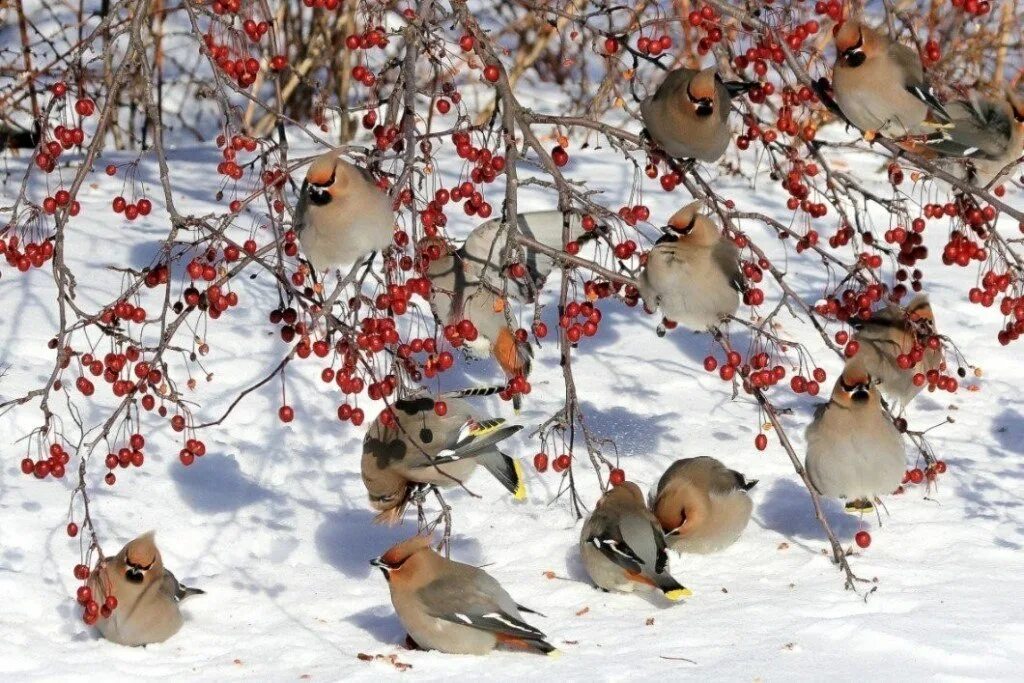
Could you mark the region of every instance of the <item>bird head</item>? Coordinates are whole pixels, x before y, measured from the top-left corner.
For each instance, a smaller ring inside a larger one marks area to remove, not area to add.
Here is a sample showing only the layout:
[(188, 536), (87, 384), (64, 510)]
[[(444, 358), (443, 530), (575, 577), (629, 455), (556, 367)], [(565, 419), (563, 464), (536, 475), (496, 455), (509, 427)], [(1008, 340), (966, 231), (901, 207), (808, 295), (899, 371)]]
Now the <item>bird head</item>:
[(625, 502), (634, 502), (641, 506), (646, 507), (644, 496), (640, 489), (635, 483), (629, 481), (625, 481), (610, 488), (597, 503), (597, 507), (600, 508), (614, 502), (624, 503)]
[(702, 118), (710, 116), (715, 112), (716, 89), (718, 78), (717, 67), (712, 66), (696, 73), (687, 84), (686, 93), (687, 98), (697, 116)]
[(907, 318), (915, 325), (930, 332), (935, 331), (935, 320), (933, 310), (927, 297), (923, 295), (919, 295), (911, 300), (906, 309)]
[(835, 35), (835, 41), (840, 62), (846, 67), (855, 68), (861, 66), (864, 62), (874, 51), (876, 47), (876, 37), (873, 31), (858, 20), (852, 19), (846, 21), (840, 26)]
[(392, 547), (378, 557), (370, 561), (371, 566), (379, 568), (389, 582), (411, 564), (410, 560), (420, 553), (425, 552), (429, 554), (433, 552), (431, 546), (432, 538), (428, 535), (416, 535)]
[(363, 478), (368, 494), (368, 499), (371, 507), (379, 513), (375, 519), (377, 523), (392, 525), (396, 524), (401, 518), (409, 498), (410, 488), (408, 482), (403, 478), (387, 470), (383, 470), (372, 474), (364, 473)]
[(668, 225), (663, 229), (666, 234), (677, 236), (675, 241), (694, 246), (711, 247), (720, 239), (720, 234), (712, 221), (705, 215), (700, 212), (700, 202), (696, 201), (678, 210), (669, 220)]
[(685, 537), (696, 527), (700, 526), (707, 515), (709, 499), (706, 493), (701, 494), (691, 480), (677, 478), (664, 486), (655, 500), (652, 509), (666, 537)]
[(877, 390), (874, 386), (871, 376), (857, 364), (850, 364), (844, 369), (843, 373), (837, 381), (833, 391), (832, 400), (840, 405), (847, 407), (865, 405), (878, 398)]
[(304, 190), (311, 205), (319, 207), (325, 206), (339, 199), (344, 192), (350, 181), (350, 175), (352, 168), (348, 163), (340, 159), (340, 151), (334, 151), (323, 154), (315, 159), (307, 171), (304, 186)]
[(140, 584), (147, 583), (162, 576), (163, 572), (162, 559), (154, 541), (155, 532), (151, 531), (129, 542), (124, 548), (118, 558), (120, 564), (124, 565), (116, 569), (122, 572), (125, 580), (132, 584)]

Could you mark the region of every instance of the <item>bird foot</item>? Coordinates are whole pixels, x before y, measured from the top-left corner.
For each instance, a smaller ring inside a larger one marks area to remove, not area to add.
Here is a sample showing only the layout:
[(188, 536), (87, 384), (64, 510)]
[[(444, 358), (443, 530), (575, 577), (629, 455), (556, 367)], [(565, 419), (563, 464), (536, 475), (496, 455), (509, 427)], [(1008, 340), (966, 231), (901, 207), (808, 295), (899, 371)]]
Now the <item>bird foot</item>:
[(878, 130), (869, 130), (863, 131), (863, 138), (866, 142), (870, 143), (874, 141), (878, 136)]

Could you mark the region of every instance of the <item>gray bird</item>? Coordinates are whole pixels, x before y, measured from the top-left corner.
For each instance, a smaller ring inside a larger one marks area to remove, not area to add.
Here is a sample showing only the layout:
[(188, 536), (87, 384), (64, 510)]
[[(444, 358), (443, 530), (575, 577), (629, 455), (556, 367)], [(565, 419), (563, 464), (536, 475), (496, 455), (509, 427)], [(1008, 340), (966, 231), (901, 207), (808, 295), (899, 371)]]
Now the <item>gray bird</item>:
[(949, 122), (949, 116), (926, 80), (920, 59), (916, 51), (893, 40), (883, 33), (856, 19), (849, 19), (842, 24), (835, 36), (837, 58), (834, 66), (832, 87), (836, 103), (848, 120), (870, 138), (876, 133), (892, 138), (934, 132), (935, 124), (925, 124), (930, 111), (942, 122)]
[(880, 495), (890, 494), (901, 484), (905, 471), (905, 452), (901, 436), (886, 413), (882, 410), (881, 397), (871, 378), (857, 362), (850, 362), (836, 383), (830, 401), (819, 405), (805, 435), (807, 446), (805, 465), (812, 484), (818, 493), (826, 497), (847, 500), (846, 509), (852, 512), (869, 512)]
[(371, 424), (364, 439), (361, 468), (370, 503), (380, 513), (376, 521), (394, 524), (400, 520), (410, 496), (419, 485), (452, 487), (465, 482), (478, 465), (483, 465), (518, 501), (526, 498), (525, 478), (520, 463), (498, 450), (497, 444), (522, 429), (522, 425), (510, 425), (502, 418), (478, 419), (463, 396), (493, 392), (493, 388), (452, 393), (444, 396), (446, 409), (444, 416), (436, 414), (436, 400), (426, 397), (398, 400), (393, 405), (394, 421), (386, 424), (380, 415)]
[(757, 480), (747, 480), (743, 474), (728, 468), (715, 458), (703, 456), (677, 460), (666, 471), (660, 479), (653, 497), (652, 508), (671, 548), (679, 552), (704, 554), (719, 551), (734, 543), (745, 528), (750, 518), (753, 504), (747, 492), (756, 485)]
[(315, 159), (309, 168), (301, 189), (294, 220), (295, 229), (304, 254), (316, 272), (352, 264), (372, 253), (382, 251), (390, 245), (393, 239), (395, 223), (390, 196), (378, 187), (369, 172), (340, 158), (340, 151), (331, 151)]
[(959, 162), (958, 167), (963, 169), (963, 175), (969, 182), (982, 187), (991, 185), (1004, 169), (1012, 173), (1012, 163), (1018, 161), (1024, 153), (1024, 96), (1007, 89), (1003, 98), (997, 99), (974, 98), (952, 102), (947, 107), (952, 125), (946, 134), (929, 143), (929, 147), (938, 154)]
[(135, 646), (163, 642), (178, 632), (183, 624), (179, 604), (187, 598), (205, 591), (182, 585), (171, 572), (164, 567), (161, 555), (154, 541), (155, 532), (151, 531), (127, 543), (117, 555), (100, 564), (91, 574), (88, 584), (97, 603), (103, 605), (108, 596), (116, 597), (117, 605), (108, 617), (100, 617), (95, 625), (105, 639), (122, 645)]
[(484, 655), (497, 647), (538, 652), (554, 657), (559, 653), (546, 639), (545, 633), (524, 622), (522, 612), (537, 613), (516, 603), (494, 578), (479, 568), (445, 558), (434, 551), (427, 536), (415, 536), (389, 549), (370, 564), (381, 569), (388, 583), (393, 605), (400, 621), (418, 647), (454, 654)]
[(670, 71), (654, 93), (643, 100), (640, 106), (643, 123), (652, 140), (670, 156), (683, 159), (695, 159), (707, 162), (715, 162), (725, 153), (731, 138), (728, 120), (732, 98), (755, 85), (743, 83), (725, 83), (718, 74), (717, 65), (700, 70), (681, 68)]
[(692, 594), (669, 574), (665, 537), (657, 519), (647, 507), (640, 489), (633, 482), (624, 482), (606, 491), (582, 528), (579, 544), (584, 566), (588, 574), (597, 586), (607, 591), (631, 592), (639, 587), (659, 590), (669, 599), (675, 601)]
[(639, 280), (639, 291), (648, 309), (661, 311), (665, 318), (697, 331), (702, 331), (716, 327), (726, 318), (734, 314), (739, 306), (739, 294), (744, 285), (739, 260), (739, 253), (734, 243), (721, 234), (710, 219), (699, 212), (700, 202), (693, 202), (680, 210), (670, 218), (668, 227), (649, 253)]

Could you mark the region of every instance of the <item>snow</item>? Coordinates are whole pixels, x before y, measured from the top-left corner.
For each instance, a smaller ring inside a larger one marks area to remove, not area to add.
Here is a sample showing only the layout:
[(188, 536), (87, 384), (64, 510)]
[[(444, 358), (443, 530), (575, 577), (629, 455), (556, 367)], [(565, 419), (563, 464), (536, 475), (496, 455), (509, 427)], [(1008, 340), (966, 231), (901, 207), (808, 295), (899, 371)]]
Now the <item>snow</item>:
[[(487, 568), (518, 601), (547, 615), (530, 618), (563, 653), (558, 659), (514, 653), (475, 657), (406, 650), (384, 579), (368, 560), (416, 530), (414, 514), (399, 528), (375, 527), (358, 472), (362, 429), (336, 421), (339, 394), (319, 381), (320, 364), (312, 360), (290, 364), (285, 383), (297, 420), (285, 426), (276, 419), (282, 386), (275, 380), (247, 397), (222, 425), (203, 430), (209, 453), (187, 470), (177, 460), (178, 441), (166, 422), (147, 415), (147, 463), (140, 469), (120, 470), (116, 487), (103, 485), (100, 461), (89, 469), (94, 512), (107, 553), (147, 529), (155, 529), (166, 563), (183, 581), (208, 591), (186, 603), (186, 625), (167, 643), (132, 650), (104, 642), (80, 621), (71, 569), (79, 560), (79, 543), (63, 533), (72, 480), (39, 482), (18, 471), (26, 434), (41, 421), (34, 403), (0, 416), (0, 677), (11, 680), (65, 680), (91, 673), (173, 680), (359, 680), (400, 675), (387, 656), (409, 665), (405, 678), (617, 680), (685, 676), (697, 679), (1006, 679), (1017, 678), (1024, 649), (1021, 465), (1024, 448), (1021, 349), (997, 345), (998, 313), (966, 303), (977, 271), (942, 267), (934, 258), (924, 268), (938, 323), (985, 372), (977, 391), (921, 395), (908, 410), (911, 427), (924, 428), (954, 418), (928, 435), (949, 470), (929, 494), (922, 485), (887, 500), (888, 514), (859, 520), (829, 502), (828, 519), (848, 547), (859, 528), (870, 529), (874, 543), (849, 559), (865, 582), (846, 592), (802, 485), (775, 439), (764, 454), (752, 448), (760, 420), (756, 406), (700, 367), (711, 339), (679, 329), (657, 339), (655, 318), (617, 302), (602, 302), (602, 330), (573, 354), (576, 379), (590, 429), (617, 442), (622, 468), (646, 490), (676, 458), (711, 454), (755, 480), (753, 519), (736, 545), (717, 555), (671, 557), (672, 572), (695, 594), (683, 603), (599, 592), (588, 584), (577, 556), (579, 525), (558, 493), (560, 475), (536, 473), (529, 464), (539, 445), (532, 430), (561, 406), (563, 394), (556, 344), (548, 340), (537, 351), (532, 390), (518, 418), (498, 399), (478, 399), (481, 415), (506, 416), (527, 425), (510, 443), (528, 470), (529, 500), (519, 505), (483, 472), (469, 482), (478, 499), (460, 491), (447, 494), (454, 516), (453, 558)], [(69, 231), (69, 257), (78, 276), (80, 305), (99, 305), (119, 284), (121, 275), (107, 266), (148, 266), (166, 229), (154, 160), (147, 155), (139, 168), (156, 206), (149, 219), (125, 224), (108, 209), (122, 182), (96, 173), (82, 189), (83, 212)], [(277, 303), (272, 284), (263, 274), (237, 283), (242, 304), (198, 332), (212, 347), (193, 395), (197, 423), (218, 418), (237, 391), (264, 376), (288, 352), (265, 317)], [(56, 329), (53, 277), (47, 269), (19, 275), (5, 266), (0, 283), (0, 367), (11, 366), (0, 382), (0, 403), (43, 384), (53, 362), (46, 343)], [(566, 172), (605, 193), (598, 200), (613, 209), (632, 199), (633, 168), (607, 149), (574, 150)], [(198, 213), (226, 210), (214, 201), (211, 148), (184, 147), (171, 152), (179, 210)], [(706, 176), (744, 209), (763, 211), (788, 224), (791, 218), (780, 190), (761, 171), (756, 184), (705, 169)], [(790, 272), (788, 282), (812, 302), (824, 291), (823, 271), (808, 254), (783, 260), (779, 243), (752, 221), (743, 225)], [(771, 392), (787, 413), (782, 422), (800, 453), (814, 400), (783, 390)], [(784, 315), (784, 335), (805, 343), (832, 380), (841, 366), (808, 324)], [(500, 374), (489, 361), (460, 361), (442, 389), (492, 383)], [(683, 190), (668, 194), (646, 178), (642, 186), (656, 226), (689, 199)], [(863, 155), (851, 168), (878, 193), (890, 195), (878, 157)], [(600, 487), (587, 462), (579, 462), (576, 475), (585, 504), (593, 505)], [(552, 208), (555, 198), (533, 187), (520, 193), (520, 210)], [(0, 206), (9, 204), (24, 166), (16, 160), (0, 188)], [(934, 256), (945, 239), (945, 225), (932, 221), (925, 236)], [(101, 399), (82, 405), (89, 426), (105, 416)], [(449, 157), (437, 164), (452, 181), (460, 164)], [(451, 232), (463, 237), (476, 222), (460, 219)], [(499, 182), (486, 192), (497, 209), (503, 189)], [(835, 226), (834, 214), (820, 222), (825, 238)], [(746, 333), (734, 328), (733, 343), (745, 349)], [(890, 217), (874, 212), (875, 225), (885, 229)], [(555, 328), (554, 309), (548, 305), (543, 318)], [(551, 304), (558, 282), (551, 282), (544, 302)], [(107, 153), (103, 164), (132, 158)], [(768, 310), (778, 293), (768, 284)], [(380, 408), (364, 402), (369, 418)], [(360, 652), (385, 658), (362, 661)]]

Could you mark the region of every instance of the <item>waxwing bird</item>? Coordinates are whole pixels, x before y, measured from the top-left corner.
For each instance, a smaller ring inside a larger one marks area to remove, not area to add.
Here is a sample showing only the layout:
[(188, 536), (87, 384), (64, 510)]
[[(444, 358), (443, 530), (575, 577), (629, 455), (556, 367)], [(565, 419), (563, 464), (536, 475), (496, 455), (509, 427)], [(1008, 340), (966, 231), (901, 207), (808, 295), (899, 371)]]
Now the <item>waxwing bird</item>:
[(1004, 169), (1013, 170), (1011, 164), (1018, 161), (1024, 153), (1024, 95), (1007, 89), (1003, 98), (995, 99), (972, 98), (951, 103), (947, 106), (952, 125), (946, 134), (928, 146), (939, 154), (962, 162), (965, 171), (964, 176), (971, 183), (982, 187), (991, 185)]
[(495, 579), (481, 569), (442, 557), (431, 546), (427, 536), (415, 536), (389, 549), (370, 563), (382, 570), (389, 586), (392, 602), (401, 623), (418, 646), (453, 654), (485, 654), (499, 646), (556, 655), (558, 651), (546, 641), (546, 635), (523, 621), (522, 612), (538, 614), (516, 603)]
[(867, 319), (854, 318), (849, 321), (856, 331), (854, 338), (859, 344), (859, 350), (850, 363), (856, 363), (867, 372), (879, 386), (880, 391), (891, 400), (899, 403), (902, 410), (923, 388), (914, 384), (914, 376), (938, 369), (942, 361), (942, 352), (937, 345), (933, 348), (928, 340), (936, 334), (934, 315), (926, 295), (920, 294), (912, 298), (904, 308), (890, 304)]
[(372, 253), (384, 250), (392, 241), (395, 227), (391, 198), (378, 187), (368, 172), (340, 158), (340, 151), (331, 151), (316, 158), (309, 168), (301, 189), (294, 224), (303, 252), (316, 272), (352, 264)]
[(116, 598), (117, 605), (108, 617), (100, 617), (96, 625), (103, 637), (118, 644), (136, 646), (166, 641), (181, 628), (183, 621), (179, 606), (180, 602), (193, 595), (204, 594), (202, 590), (185, 586), (165, 567), (151, 531), (131, 541), (115, 556), (101, 563), (92, 573), (88, 582), (96, 601), (102, 605), (109, 595)]
[[(508, 379), (529, 377), (533, 351), (528, 341), (517, 339), (506, 315), (507, 299), (478, 281), (470, 281), (466, 266), (467, 260), (463, 250), (456, 250), (439, 238), (424, 238), (420, 251), (436, 246), (437, 250), (433, 252), (438, 257), (430, 261), (427, 274), (431, 281), (430, 301), (439, 322), (443, 325), (453, 325), (459, 328), (463, 320), (473, 324), (468, 336), (461, 332), (463, 350), (472, 358), (494, 357)], [(513, 395), (513, 406), (518, 412), (521, 402), (519, 393)]]
[(420, 485), (454, 487), (466, 481), (478, 464), (484, 466), (518, 501), (526, 498), (525, 479), (520, 463), (497, 449), (497, 444), (522, 429), (522, 425), (510, 425), (503, 419), (477, 419), (464, 396), (497, 393), (498, 387), (449, 393), (442, 396), (445, 408), (439, 416), (436, 401), (428, 397), (404, 399), (395, 402), (391, 411), (384, 410), (370, 426), (364, 439), (361, 466), (362, 476), (372, 507), (380, 512), (375, 521), (393, 524), (399, 521), (412, 493)]
[(882, 407), (880, 395), (871, 378), (858, 362), (848, 363), (835, 386), (829, 402), (820, 404), (805, 434), (807, 449), (805, 463), (807, 472), (816, 491), (823, 496), (848, 500), (846, 510), (864, 512), (873, 509), (872, 502), (881, 495), (892, 493), (900, 484), (905, 472), (905, 452), (901, 437)]
[(756, 485), (757, 480), (747, 480), (743, 474), (728, 468), (715, 458), (703, 456), (677, 460), (663, 474), (653, 495), (652, 507), (669, 547), (679, 552), (706, 554), (722, 550), (736, 541), (748, 523), (753, 504), (747, 492)]
[(647, 507), (643, 495), (637, 485), (631, 482), (624, 482), (604, 494), (583, 526), (580, 538), (580, 550), (584, 566), (588, 574), (597, 586), (607, 591), (631, 592), (638, 586), (660, 590), (667, 598), (674, 601), (690, 595), (690, 591), (676, 581), (667, 571), (668, 560), (665, 537), (659, 522)]
[(893, 138), (933, 132), (936, 125), (925, 125), (930, 110), (941, 122), (949, 122), (949, 116), (926, 80), (919, 55), (915, 51), (856, 19), (850, 19), (843, 23), (835, 35), (837, 53), (832, 84), (835, 101), (846, 118), (869, 137), (877, 133)]
[(654, 93), (641, 102), (641, 117), (648, 133), (655, 143), (671, 157), (716, 162), (725, 152), (732, 137), (728, 122), (731, 99), (755, 84), (724, 83), (715, 65), (701, 70), (681, 68), (670, 71)]
[[(476, 227), (470, 234), (458, 252), (464, 268), (467, 283), (471, 285), (483, 283), (495, 291), (506, 291), (509, 296), (528, 303), (534, 303), (537, 294), (543, 287), (555, 264), (551, 257), (528, 248), (524, 248), (526, 277), (521, 280), (507, 278), (503, 265), (504, 250), (507, 244), (508, 231), (501, 229), (501, 219), (493, 219)], [(584, 230), (582, 217), (577, 213), (563, 214), (560, 210), (521, 213), (517, 215), (517, 226), (523, 236), (534, 240), (545, 246), (560, 250), (563, 248), (563, 226), (567, 219), (569, 230), (569, 240), (585, 242), (607, 232), (607, 226), (595, 225), (592, 230)]]
[[(739, 253), (734, 243), (722, 235), (710, 219), (699, 212), (699, 202), (692, 202), (671, 217), (663, 235), (650, 251), (639, 279), (639, 291), (648, 309), (652, 311), (660, 309), (665, 318), (698, 331), (716, 328), (722, 320), (734, 314), (739, 307), (739, 294), (745, 285), (739, 263)], [(665, 333), (659, 328), (659, 334)]]

